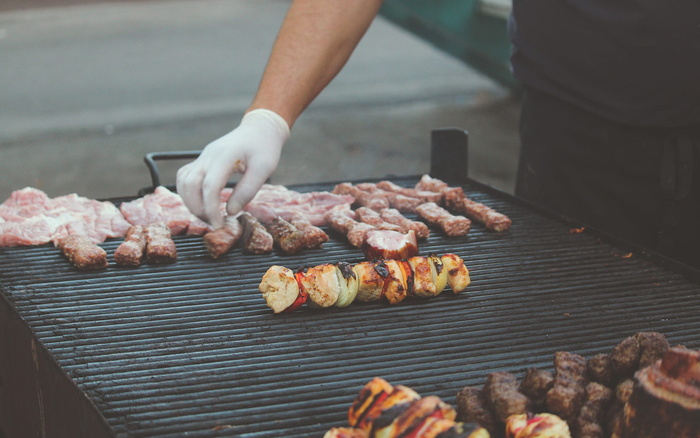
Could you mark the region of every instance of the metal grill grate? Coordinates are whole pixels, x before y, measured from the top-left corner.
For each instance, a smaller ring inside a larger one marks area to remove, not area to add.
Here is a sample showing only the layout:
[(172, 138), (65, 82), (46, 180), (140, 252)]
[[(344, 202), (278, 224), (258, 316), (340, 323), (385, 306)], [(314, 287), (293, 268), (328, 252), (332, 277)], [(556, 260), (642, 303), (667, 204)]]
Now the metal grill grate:
[[(462, 186), (473, 199), (490, 205), (514, 219), (511, 231), (495, 234), (476, 224), (466, 238), (447, 238), (435, 229), (420, 253), (456, 252), (465, 260), (473, 280), (466, 293), (455, 295), (448, 291), (430, 301), (408, 300), (398, 305), (356, 303), (347, 308), (318, 311), (306, 309), (291, 314), (273, 315), (256, 290), (261, 277), (272, 263), (291, 267), (339, 261), (359, 262), (363, 255), (335, 235), (323, 248), (296, 255), (244, 255), (239, 248), (216, 261), (209, 259), (199, 237), (176, 237), (180, 257), (176, 265), (111, 268), (102, 272), (78, 272), (52, 247), (0, 248), (0, 291), (58, 364), (57, 373), (65, 373), (92, 402), (114, 436), (126, 437), (196, 436), (297, 437), (320, 436), (330, 427), (344, 425), (346, 411), (361, 386), (376, 375), (412, 387), (422, 394), (436, 394), (452, 404), (457, 391), (465, 385), (482, 383), (487, 373), (499, 370), (518, 372), (532, 366), (550, 369), (554, 351), (566, 350), (588, 355), (610, 350), (617, 342), (636, 331), (663, 331), (673, 344), (683, 343), (692, 348), (700, 348), (700, 289), (695, 271), (668, 269), (660, 258), (635, 252), (590, 232), (570, 233), (572, 225), (537, 211), (508, 196), (465, 179)], [(332, 189), (332, 184), (297, 187), (299, 191)], [(399, 185), (413, 186), (417, 177), (394, 178)], [(110, 258), (119, 240), (104, 243)]]

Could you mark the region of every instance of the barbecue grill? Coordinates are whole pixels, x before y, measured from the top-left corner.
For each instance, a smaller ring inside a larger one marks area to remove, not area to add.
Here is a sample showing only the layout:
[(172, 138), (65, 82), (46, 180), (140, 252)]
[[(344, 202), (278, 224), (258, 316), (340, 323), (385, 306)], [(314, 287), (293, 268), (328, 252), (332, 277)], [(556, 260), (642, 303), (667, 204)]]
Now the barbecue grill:
[[(436, 229), (420, 249), (422, 254), (454, 252), (464, 258), (473, 282), (463, 294), (447, 292), (428, 300), (408, 299), (400, 304), (354, 303), (346, 308), (317, 311), (307, 308), (288, 314), (272, 314), (256, 289), (263, 274), (273, 263), (293, 268), (335, 261), (360, 262), (363, 254), (335, 233), (323, 247), (293, 255), (247, 255), (236, 249), (217, 260), (210, 259), (199, 236), (176, 236), (179, 258), (175, 265), (145, 265), (135, 268), (110, 267), (100, 272), (79, 272), (51, 245), (0, 248), (0, 428), (11, 438), (34, 436), (67, 437), (148, 437), (189, 436), (298, 437), (321, 436), (329, 427), (346, 425), (346, 412), (360, 388), (374, 376), (411, 387), (423, 395), (437, 395), (453, 405), (457, 391), (464, 386), (482, 384), (487, 374), (496, 371), (522, 372), (530, 366), (551, 370), (554, 352), (565, 350), (588, 356), (609, 351), (622, 339), (639, 331), (660, 331), (671, 343), (700, 348), (700, 272), (629, 244), (474, 181), (466, 175), (466, 133), (457, 129), (433, 131), (431, 175), (463, 188), (470, 197), (508, 215), (514, 221), (511, 230), (496, 234), (475, 223), (467, 237), (449, 238)], [(331, 190), (335, 183), (293, 186), (298, 191)], [(400, 186), (412, 187), (420, 176), (389, 177)], [(121, 240), (115, 239), (102, 244), (110, 257)]]

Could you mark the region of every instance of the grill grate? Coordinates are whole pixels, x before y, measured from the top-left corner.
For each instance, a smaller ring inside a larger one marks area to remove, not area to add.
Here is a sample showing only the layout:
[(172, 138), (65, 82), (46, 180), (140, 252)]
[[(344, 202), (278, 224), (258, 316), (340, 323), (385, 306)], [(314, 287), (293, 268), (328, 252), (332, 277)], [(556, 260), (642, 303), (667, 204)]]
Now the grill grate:
[[(295, 267), (337, 261), (360, 262), (362, 254), (334, 234), (323, 248), (294, 255), (244, 255), (239, 248), (216, 261), (209, 259), (199, 237), (176, 237), (180, 260), (175, 265), (109, 269), (102, 272), (78, 272), (52, 247), (0, 248), (0, 291), (59, 366), (56, 373), (65, 373), (90, 400), (112, 434), (121, 437), (214, 436), (275, 437), (282, 433), (289, 437), (321, 436), (329, 427), (344, 425), (346, 411), (360, 387), (375, 375), (413, 388), (423, 395), (436, 394), (451, 404), (461, 386), (482, 383), (488, 372), (503, 370), (519, 373), (529, 366), (550, 369), (554, 351), (566, 350), (588, 355), (609, 350), (624, 337), (639, 331), (657, 330), (666, 334), (671, 343), (700, 348), (700, 290), (697, 272), (675, 266), (658, 257), (638, 252), (592, 232), (571, 233), (572, 224), (538, 211), (513, 198), (466, 179), (461, 184), (471, 197), (512, 217), (514, 226), (506, 233), (493, 233), (476, 224), (466, 238), (448, 238), (435, 230), (420, 252), (455, 252), (464, 259), (473, 280), (466, 293), (454, 295), (449, 292), (427, 301), (409, 300), (397, 305), (355, 303), (348, 308), (314, 311), (306, 308), (291, 314), (273, 315), (256, 290), (263, 273), (273, 264)], [(332, 184), (295, 187), (300, 191), (332, 189)], [(399, 185), (413, 186), (417, 177), (394, 178)], [(110, 257), (120, 240), (103, 244)]]

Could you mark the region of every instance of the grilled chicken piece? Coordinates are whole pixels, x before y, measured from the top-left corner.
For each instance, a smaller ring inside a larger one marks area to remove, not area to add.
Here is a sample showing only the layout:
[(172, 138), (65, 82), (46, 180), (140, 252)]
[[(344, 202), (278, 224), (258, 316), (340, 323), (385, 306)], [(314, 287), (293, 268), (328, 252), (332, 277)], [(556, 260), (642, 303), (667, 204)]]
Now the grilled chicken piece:
[[(396, 437), (403, 436), (410, 437), (424, 436), (417, 434), (422, 428), (428, 418), (442, 419), (454, 422), (456, 415), (455, 410), (449, 405), (443, 402), (439, 397), (433, 396), (427, 396), (406, 404), (397, 405), (393, 411), (387, 410), (383, 419), (377, 419), (377, 431), (375, 436), (380, 437)], [(394, 418), (389, 422), (390, 418)]]
[(395, 385), (386, 398), (379, 399), (374, 403), (368, 406), (355, 427), (360, 428), (372, 436), (377, 436), (372, 430), (375, 420), (384, 412), (398, 405), (407, 405), (412, 402), (420, 399), (420, 395), (410, 388), (402, 385)]
[(302, 274), (297, 276), (300, 285), (309, 296), (309, 304), (313, 306), (323, 308), (333, 306), (339, 298), (340, 292), (340, 285), (335, 265), (328, 263), (306, 269)]
[(441, 257), (441, 261), (443, 265), (443, 269), (446, 271), (447, 277), (447, 283), (455, 294), (461, 292), (467, 288), (470, 283), (470, 277), (469, 272), (463, 261), (459, 256), (449, 253), (451, 254), (446, 254)]
[[(259, 289), (268, 306), (276, 313), (293, 310), (301, 305), (306, 299), (305, 294), (302, 294), (294, 274), (290, 269), (280, 266), (274, 265), (265, 273), (259, 286)], [(295, 307), (294, 308), (294, 304), (299, 304)]]
[(338, 428), (332, 428), (324, 434), (323, 438), (368, 438), (367, 433), (361, 429), (344, 427)]
[(433, 271), (434, 267), (430, 262), (428, 258), (421, 256), (416, 256), (408, 259), (408, 262), (413, 272), (414, 278), (413, 289), (409, 291), (409, 294), (424, 298), (429, 298), (437, 295), (438, 293), (437, 289), (433, 280)]
[(353, 269), (358, 279), (358, 292), (356, 298), (358, 301), (367, 302), (379, 301), (382, 294), (384, 283), (384, 278), (375, 268), (375, 262), (362, 262), (355, 265)]

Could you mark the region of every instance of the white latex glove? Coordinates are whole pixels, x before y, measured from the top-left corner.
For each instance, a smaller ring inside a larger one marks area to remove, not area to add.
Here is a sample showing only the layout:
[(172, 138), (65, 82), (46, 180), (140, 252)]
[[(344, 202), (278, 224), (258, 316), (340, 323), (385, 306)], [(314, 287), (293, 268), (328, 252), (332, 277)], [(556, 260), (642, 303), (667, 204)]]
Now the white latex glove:
[(185, 204), (191, 212), (215, 228), (223, 226), (224, 214), (220, 208), (220, 195), (231, 175), (236, 172), (243, 174), (228, 202), (225, 210), (228, 215), (235, 215), (251, 200), (277, 167), (282, 149), (290, 134), (289, 126), (283, 118), (274, 112), (266, 109), (255, 109), (245, 115), (236, 129), (207, 145), (196, 160), (180, 168), (177, 173), (176, 187)]

